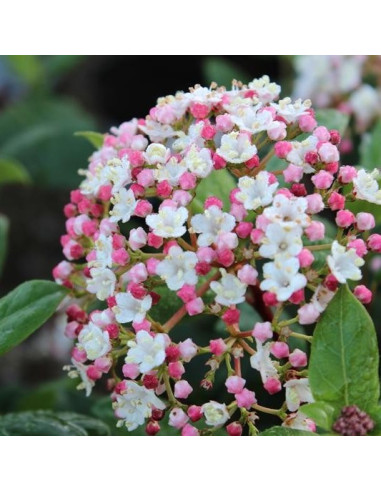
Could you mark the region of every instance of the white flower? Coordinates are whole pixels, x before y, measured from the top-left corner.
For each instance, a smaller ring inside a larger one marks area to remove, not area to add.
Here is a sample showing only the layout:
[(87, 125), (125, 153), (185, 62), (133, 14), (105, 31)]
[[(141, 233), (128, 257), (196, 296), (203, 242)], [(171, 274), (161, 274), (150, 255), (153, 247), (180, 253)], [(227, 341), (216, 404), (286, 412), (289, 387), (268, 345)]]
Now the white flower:
[(308, 152), (312, 151), (316, 151), (318, 142), (318, 138), (312, 135), (306, 139), (300, 142), (296, 141), (291, 142), (292, 144), (292, 149), (287, 155), (287, 161), (295, 165), (303, 168), (304, 173), (309, 174), (315, 172), (315, 170), (312, 166), (305, 162), (305, 157)]
[(257, 154), (257, 149), (255, 145), (251, 144), (251, 140), (247, 134), (234, 131), (228, 134), (222, 136), (221, 142), (221, 146), (218, 148), (217, 153), (219, 155), (229, 163), (238, 164), (245, 162), (249, 160)]
[(121, 221), (124, 223), (129, 221), (134, 210), (136, 205), (135, 195), (131, 189), (127, 190), (123, 187), (112, 199), (111, 197), (111, 202), (114, 206), (110, 213), (110, 222), (117, 222)]
[(116, 277), (113, 271), (109, 269), (100, 267), (102, 268), (91, 268), (90, 273), (92, 278), (87, 280), (87, 291), (96, 295), (99, 300), (104, 300), (113, 295), (115, 288), (116, 281)]
[(194, 174), (198, 177), (203, 178), (207, 177), (213, 169), (213, 162), (211, 156), (210, 150), (206, 148), (202, 148), (201, 150), (198, 150), (196, 145), (192, 145), (192, 146), (185, 156), (184, 160), (190, 172)]
[(283, 117), (287, 123), (293, 123), (297, 121), (300, 116), (307, 114), (307, 109), (311, 108), (311, 100), (308, 99), (304, 101), (297, 99), (293, 104), (289, 97), (287, 97), (281, 100), (280, 100), (278, 104), (272, 103), (271, 105), (276, 108), (278, 115)]
[(166, 124), (162, 125), (162, 124), (151, 119), (148, 116), (145, 121), (145, 124), (139, 125), (139, 129), (148, 135), (148, 136), (152, 142), (161, 142), (171, 137), (175, 136), (177, 132), (173, 129), (171, 125)]
[(260, 255), (265, 258), (269, 258), (273, 259), (277, 256), (282, 255), (286, 257), (289, 256), (294, 257), (298, 255), (302, 249), (303, 245), (301, 237), (302, 233), (302, 229), (298, 226), (284, 227), (277, 223), (272, 223), (267, 226), (266, 230), (266, 234), (262, 239), (262, 244), (259, 250)]
[(327, 306), (334, 296), (335, 293), (327, 288), (322, 284), (320, 284), (317, 288), (313, 295), (311, 299), (311, 302), (316, 309), (321, 313), (325, 310)]
[(266, 218), (272, 222), (275, 222), (279, 224), (283, 227), (295, 227), (297, 226), (306, 227), (311, 223), (311, 218), (305, 213), (308, 207), (308, 201), (303, 197), (296, 197), (288, 198), (281, 194), (277, 194), (274, 199), (271, 207), (266, 207), (263, 213)]
[(242, 130), (244, 130), (254, 134), (267, 130), (273, 122), (273, 117), (270, 111), (265, 110), (263, 111), (258, 111), (262, 108), (262, 104), (258, 104), (257, 106), (251, 107), (244, 106), (237, 111), (233, 117), (232, 115), (232, 121)]
[(152, 229), (154, 234), (164, 238), (179, 237), (186, 233), (186, 227), (183, 225), (188, 217), (188, 210), (184, 207), (179, 207), (178, 209), (174, 209), (171, 207), (162, 207), (157, 214), (151, 214), (146, 217), (146, 223)]
[(381, 205), (381, 191), (379, 188), (378, 180), (380, 173), (378, 169), (374, 169), (372, 172), (368, 173), (364, 170), (360, 169), (357, 174), (357, 177), (353, 178), (354, 190), (357, 198), (376, 204)]
[(314, 402), (310, 387), (309, 386), (309, 382), (307, 378), (301, 379), (292, 379), (286, 382), (284, 386), (286, 389), (286, 402), (288, 410), (294, 412), (298, 409), (301, 403), (310, 403)]
[(234, 216), (224, 212), (218, 207), (215, 205), (210, 206), (203, 214), (197, 214), (192, 217), (191, 224), (193, 231), (200, 234), (197, 239), (197, 244), (200, 246), (208, 246), (216, 242), (219, 235), (224, 232), (231, 232), (235, 226), (235, 220)]
[(151, 417), (153, 407), (164, 411), (166, 405), (155, 395), (154, 391), (139, 385), (133, 381), (129, 380), (125, 382), (126, 390), (119, 395), (116, 395), (116, 400), (113, 405), (115, 416), (122, 420), (118, 422), (119, 426), (124, 423), (124, 424), (130, 432), (144, 423), (147, 418)]
[(165, 165), (158, 165), (157, 169), (154, 169), (153, 172), (154, 178), (159, 182), (164, 181), (164, 180), (168, 181), (171, 186), (177, 186), (182, 175), (187, 171), (187, 167), (184, 161), (178, 162), (176, 158), (172, 157)]
[(238, 187), (240, 191), (234, 196), (243, 203), (244, 207), (248, 210), (254, 210), (261, 206), (269, 205), (273, 201), (273, 196), (279, 183), (277, 182), (270, 184), (269, 181), (270, 174), (266, 171), (262, 171), (254, 178), (246, 176), (240, 178), (238, 182)]
[(170, 150), (166, 146), (157, 143), (153, 143), (148, 146), (144, 154), (146, 161), (151, 165), (161, 164), (165, 164), (168, 160), (170, 156)]
[(208, 402), (202, 405), (202, 411), (206, 420), (206, 424), (210, 426), (218, 426), (223, 425), (230, 417), (226, 405), (213, 401)]
[(129, 162), (126, 156), (121, 159), (115, 158), (108, 161), (105, 167), (103, 168), (102, 173), (105, 179), (113, 183), (112, 194), (114, 195), (127, 185), (131, 183), (131, 167)]
[(112, 254), (113, 250), (112, 241), (112, 236), (107, 236), (101, 233), (95, 243), (96, 260), (90, 261), (88, 266), (94, 266), (100, 268), (112, 267)]
[(156, 272), (166, 283), (169, 289), (177, 291), (186, 284), (191, 285), (195, 285), (198, 279), (195, 271), (195, 267), (198, 262), (197, 255), (193, 252), (188, 251), (184, 252), (179, 246), (172, 246), (164, 260), (157, 266)]
[(225, 306), (229, 306), (237, 304), (244, 302), (247, 285), (241, 282), (235, 275), (226, 273), (225, 269), (220, 269), (222, 276), (221, 281), (211, 281), (210, 288), (217, 294), (215, 300), (216, 302)]
[(92, 171), (86, 170), (79, 170), (79, 175), (85, 175), (86, 179), (81, 182), (80, 186), (81, 192), (85, 195), (91, 195), (95, 196), (98, 194), (100, 187), (109, 184), (108, 178), (103, 175), (104, 166), (100, 163), (95, 166), (95, 167)]
[(267, 75), (265, 75), (258, 79), (255, 79), (247, 85), (249, 88), (255, 91), (258, 98), (261, 102), (265, 104), (271, 102), (276, 99), (279, 95), (281, 90), (281, 86), (275, 83), (272, 83)]
[[(79, 362), (72, 358), (71, 361), (73, 366), (65, 366), (63, 370), (69, 370), (68, 375), (72, 380), (80, 376), (81, 382), (75, 389), (81, 390), (85, 390), (87, 398), (91, 394), (93, 386), (95, 385), (95, 381), (91, 379), (87, 376), (87, 370), (88, 366)], [(74, 370), (72, 367), (74, 366)]]
[(282, 424), (282, 426), (298, 430), (304, 431), (315, 432), (316, 428), (314, 421), (305, 416), (300, 410), (295, 413), (289, 415)]
[(146, 313), (151, 307), (152, 303), (152, 298), (148, 295), (141, 299), (137, 299), (133, 297), (131, 293), (127, 292), (128, 293), (117, 293), (115, 297), (116, 299), (116, 305), (112, 309), (115, 315), (117, 321), (121, 323), (133, 322), (140, 323), (145, 319)]
[(138, 364), (140, 372), (144, 374), (157, 367), (163, 363), (166, 357), (165, 350), (165, 338), (163, 334), (158, 334), (153, 337), (145, 331), (143, 329), (137, 333), (135, 341), (128, 341), (129, 350), (125, 359), (125, 363), (129, 363)]
[(349, 101), (355, 115), (359, 127), (363, 129), (367, 127), (372, 120), (380, 113), (380, 93), (374, 88), (368, 84), (364, 84), (351, 94)]
[(266, 263), (263, 268), (263, 272), (264, 280), (260, 283), (260, 288), (265, 291), (269, 291), (275, 294), (278, 301), (285, 301), (289, 299), (293, 293), (305, 287), (307, 283), (306, 277), (298, 272), (300, 264), (297, 258), (293, 258), (285, 259), (281, 257), (274, 260), (276, 261)]
[(274, 361), (270, 357), (270, 348), (271, 344), (267, 343), (263, 345), (262, 342), (257, 339), (256, 341), (257, 349), (256, 353), (250, 357), (250, 364), (252, 368), (260, 372), (261, 378), (264, 384), (270, 378), (277, 378), (277, 371), (274, 365)]
[(78, 339), (78, 347), (86, 352), (87, 358), (90, 360), (94, 360), (105, 355), (111, 350), (111, 346), (109, 338), (109, 333), (103, 330), (93, 323), (89, 322), (88, 324), (83, 327), (79, 334)]
[(178, 138), (173, 142), (172, 147), (173, 151), (177, 153), (181, 153), (194, 144), (199, 148), (203, 148), (205, 140), (201, 136), (201, 134), (204, 124), (203, 122), (198, 122), (200, 123), (190, 125), (187, 134), (181, 131), (177, 132)]
[(355, 249), (351, 248), (347, 250), (335, 240), (332, 244), (331, 251), (331, 255), (327, 256), (327, 262), (332, 274), (333, 274), (340, 283), (345, 283), (347, 279), (354, 280), (360, 280), (362, 277), (360, 267), (364, 265), (364, 260), (356, 254)]

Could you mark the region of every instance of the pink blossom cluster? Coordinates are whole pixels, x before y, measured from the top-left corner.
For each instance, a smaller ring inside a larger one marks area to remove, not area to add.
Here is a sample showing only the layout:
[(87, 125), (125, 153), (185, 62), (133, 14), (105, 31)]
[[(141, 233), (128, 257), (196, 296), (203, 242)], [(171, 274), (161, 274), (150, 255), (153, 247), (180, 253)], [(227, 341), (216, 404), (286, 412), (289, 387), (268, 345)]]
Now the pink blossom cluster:
[[(146, 118), (124, 123), (104, 136), (102, 147), (91, 155), (88, 169), (80, 172), (84, 177), (79, 189), (72, 191), (70, 202), (65, 206), (66, 232), (61, 239), (65, 259), (52, 270), (57, 282), (69, 288), (74, 302), (67, 308), (66, 335), (74, 341), (69, 376), (81, 378), (79, 386), (89, 395), (97, 381), (105, 377), (118, 424), (133, 430), (144, 424), (149, 435), (157, 434), (163, 417), (184, 436), (210, 434), (222, 428), (230, 435), (257, 434), (256, 421), (263, 412), (278, 416), (283, 426), (314, 430), (314, 423), (303, 415), (303, 404), (313, 401), (308, 381), (308, 357), (306, 351), (290, 347), (293, 338), (310, 342), (312, 337), (292, 327), (316, 323), (340, 284), (362, 279), (361, 268), (368, 251), (381, 252), (381, 235), (368, 233), (374, 226), (374, 217), (366, 212), (355, 215), (346, 207), (355, 198), (381, 204), (377, 170), (369, 173), (351, 166), (339, 166), (340, 132), (317, 125), (310, 100), (279, 99), (280, 87), (265, 76), (246, 85), (234, 82), (232, 91), (219, 86), (197, 87), (160, 99)], [(210, 342), (201, 347), (190, 331), (180, 343), (170, 338), (185, 318), (207, 315), (211, 318)], [(187, 378), (187, 363), (202, 355), (202, 364), (208, 354), (208, 370), (200, 382), (205, 402), (193, 401), (194, 390)], [(167, 303), (166, 292), (178, 297), (182, 306), (163, 323), (154, 318), (152, 308)], [(265, 408), (257, 399), (254, 379), (271, 395), (282, 392), (286, 400), (280, 409)], [(207, 398), (218, 371), (224, 375), (226, 391), (222, 402)], [(241, 309), (246, 302), (261, 319), (242, 331)], [(219, 193), (210, 194), (203, 188), (202, 207), (196, 208), (204, 182), (222, 184)], [(364, 304), (371, 302), (371, 291), (360, 283), (353, 292)], [(328, 234), (322, 213), (334, 216), (336, 232)], [(212, 326), (219, 318), (224, 325), (223, 336), (217, 336)], [(247, 358), (251, 369), (242, 374), (242, 359)]]

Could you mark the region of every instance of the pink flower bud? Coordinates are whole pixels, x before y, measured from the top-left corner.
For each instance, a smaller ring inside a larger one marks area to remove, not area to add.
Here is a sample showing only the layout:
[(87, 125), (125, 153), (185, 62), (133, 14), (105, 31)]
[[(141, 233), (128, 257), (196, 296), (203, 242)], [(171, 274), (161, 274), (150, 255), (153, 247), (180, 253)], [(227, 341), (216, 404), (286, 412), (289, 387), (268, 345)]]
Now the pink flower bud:
[(180, 206), (185, 206), (189, 204), (192, 199), (192, 195), (188, 192), (183, 190), (176, 190), (173, 194), (173, 201), (174, 201)]
[(299, 323), (302, 325), (306, 325), (314, 323), (318, 318), (320, 314), (320, 313), (317, 309), (313, 304), (309, 303), (310, 304), (306, 304), (300, 308), (299, 308), (298, 312), (299, 318)]
[(235, 204), (233, 203), (230, 210), (230, 214), (234, 216), (237, 221), (239, 222), (244, 220), (248, 214), (248, 213), (242, 204)]
[(292, 150), (292, 145), (290, 142), (284, 141), (280, 141), (275, 143), (274, 147), (274, 151), (276, 156), (281, 159), (285, 159), (290, 151)]
[(206, 140), (212, 140), (214, 137), (216, 133), (216, 129), (213, 125), (209, 124), (205, 124), (201, 132), (201, 136)]
[(323, 126), (319, 126), (314, 130), (313, 135), (318, 138), (319, 141), (324, 143), (325, 142), (329, 142), (330, 138), (330, 134), (327, 128)]
[(94, 365), (89, 365), (87, 368), (86, 373), (89, 379), (93, 380), (94, 381), (100, 379), (102, 376), (102, 372), (97, 369)]
[(223, 201), (218, 198), (214, 196), (210, 196), (205, 200), (204, 207), (206, 209), (212, 206), (216, 206), (220, 209), (224, 208), (223, 207)]
[(129, 260), (129, 256), (127, 251), (123, 248), (119, 248), (121, 249), (114, 250), (112, 254), (112, 262), (123, 266), (127, 264)]
[(256, 269), (251, 266), (247, 264), (246, 264), (238, 271), (237, 275), (240, 281), (248, 285), (255, 285), (257, 281), (258, 273)]
[(227, 267), (231, 266), (234, 262), (235, 259), (234, 254), (230, 249), (225, 249), (217, 251), (217, 260), (222, 266)]
[(183, 364), (179, 361), (175, 361), (177, 362), (170, 362), (168, 365), (168, 372), (170, 376), (174, 379), (180, 379), (183, 374), (184, 374), (185, 370)]
[(311, 251), (305, 248), (297, 255), (300, 265), (300, 267), (303, 268), (309, 267), (314, 261), (314, 256)]
[(74, 360), (81, 363), (84, 363), (87, 359), (86, 351), (78, 348), (76, 345), (75, 347), (73, 347), (71, 354)]
[(344, 184), (351, 183), (353, 180), (357, 175), (357, 169), (352, 166), (341, 166), (340, 168), (338, 178), (339, 176), (339, 181)]
[(196, 297), (195, 299), (188, 301), (185, 305), (187, 312), (190, 316), (193, 316), (199, 314), (203, 312), (205, 306), (203, 301), (201, 297)]
[(289, 348), (286, 342), (274, 342), (271, 346), (270, 351), (275, 357), (280, 359), (283, 358), (288, 357), (289, 353)]
[(305, 229), (305, 234), (307, 235), (308, 239), (312, 241), (319, 240), (323, 239), (325, 234), (325, 227), (323, 223), (322, 222), (312, 221), (309, 226)]
[(298, 121), (299, 127), (303, 132), (308, 132), (308, 133), (312, 132), (317, 125), (317, 123), (314, 117), (308, 114), (299, 117)]
[(193, 390), (193, 389), (189, 383), (185, 380), (180, 380), (175, 383), (174, 388), (174, 394), (176, 398), (185, 399), (186, 399)]
[(253, 228), (253, 224), (249, 222), (240, 222), (237, 226), (235, 230), (236, 233), (239, 238), (247, 238), (250, 234)]
[(167, 180), (164, 180), (157, 184), (157, 195), (162, 198), (166, 198), (170, 196), (172, 192), (172, 187)]
[(255, 397), (255, 393), (245, 388), (240, 392), (241, 393), (235, 394), (236, 401), (239, 408), (243, 408), (250, 409), (251, 406), (257, 401)]
[(267, 339), (272, 338), (273, 334), (272, 326), (270, 322), (259, 322), (255, 323), (254, 328), (252, 332), (253, 337), (254, 337), (262, 343), (266, 341)]
[(361, 257), (362, 257), (368, 252), (367, 250), (366, 243), (361, 239), (357, 239), (350, 241), (348, 244), (348, 248), (356, 249), (355, 250), (357, 255)]
[(330, 162), (325, 165), (325, 170), (330, 173), (332, 174), (336, 174), (338, 170), (339, 166), (339, 163), (337, 162)]
[(358, 300), (364, 304), (368, 304), (371, 303), (372, 299), (372, 293), (366, 286), (362, 285), (357, 285), (354, 290), (354, 294)]
[(148, 273), (146, 267), (144, 263), (139, 263), (135, 265), (128, 271), (128, 279), (133, 282), (136, 283), (140, 283), (145, 281), (148, 277)]
[(371, 250), (372, 251), (379, 253), (381, 252), (381, 235), (379, 234), (372, 234), (368, 239), (368, 246)]
[(369, 230), (375, 227), (375, 221), (374, 217), (371, 213), (361, 212), (356, 215), (356, 223), (357, 227), (360, 231), (364, 231)]
[(161, 261), (155, 258), (149, 258), (146, 262), (146, 266), (148, 274), (152, 276), (152, 275), (156, 275), (156, 269), (160, 262)]
[(345, 203), (345, 197), (339, 193), (335, 191), (330, 195), (330, 196), (328, 200), (328, 204), (331, 210), (334, 211), (344, 209)]
[(190, 190), (195, 188), (197, 183), (197, 179), (195, 175), (189, 172), (185, 172), (180, 178), (179, 183), (182, 189), (185, 190)]
[(262, 296), (263, 301), (266, 306), (276, 306), (278, 303), (277, 297), (275, 293), (269, 292), (265, 292)]
[(303, 367), (307, 365), (307, 355), (302, 351), (298, 349), (295, 349), (289, 356), (289, 361), (293, 367), (300, 368), (298, 367)]
[(151, 232), (147, 234), (147, 242), (148, 246), (152, 247), (156, 249), (160, 248), (162, 246), (163, 242), (163, 238), (159, 236), (157, 236)]
[(340, 227), (346, 228), (352, 225), (355, 221), (355, 217), (353, 213), (351, 211), (347, 210), (339, 210), (336, 215), (336, 219), (335, 220), (337, 225)]
[(264, 234), (263, 230), (259, 229), (253, 229), (250, 234), (250, 238), (253, 243), (256, 244), (260, 244), (261, 241), (264, 235)]
[(289, 299), (290, 302), (297, 305), (304, 301), (305, 298), (304, 289), (300, 289), (300, 290), (294, 292)]
[(283, 171), (283, 175), (286, 182), (289, 183), (295, 182), (299, 182), (303, 176), (303, 169), (301, 166), (297, 166), (293, 164), (289, 164), (287, 168)]
[(179, 359), (180, 355), (180, 350), (178, 346), (176, 345), (168, 345), (165, 350), (167, 363), (168, 362), (175, 362)]
[(197, 428), (189, 424), (184, 424), (186, 425), (182, 428), (181, 435), (184, 436), (199, 436), (199, 432)]
[(282, 389), (282, 385), (280, 381), (277, 378), (269, 377), (264, 384), (264, 389), (271, 395), (278, 393)]
[(197, 353), (197, 347), (190, 338), (189, 338), (184, 341), (179, 343), (178, 346), (180, 354), (180, 356), (185, 362), (189, 362)]
[(196, 297), (196, 293), (195, 286), (186, 284), (179, 290), (178, 290), (176, 294), (184, 303), (188, 303), (190, 301), (194, 300)]
[(304, 158), (305, 162), (313, 166), (319, 161), (319, 156), (317, 152), (313, 151), (310, 151), (306, 153)]
[(146, 245), (147, 241), (147, 234), (142, 227), (140, 227), (136, 229), (131, 229), (129, 236), (129, 240), (128, 240), (130, 248), (135, 251), (139, 249)]
[(94, 365), (97, 369), (103, 373), (108, 373), (112, 366), (112, 361), (110, 358), (106, 357), (100, 357), (94, 361)]
[(214, 167), (216, 170), (225, 168), (226, 166), (226, 161), (220, 156), (216, 153), (213, 155), (213, 159)]
[(241, 436), (243, 431), (242, 426), (239, 422), (233, 422), (226, 426), (227, 433), (230, 435), (228, 436)]
[(136, 364), (128, 363), (130, 364), (124, 364), (122, 368), (122, 370), (124, 377), (131, 379), (136, 379), (140, 373), (139, 366)]
[(230, 250), (235, 249), (238, 245), (238, 238), (236, 234), (231, 232), (221, 232), (218, 236), (216, 242), (215, 242), (218, 250), (223, 250), (227, 249)]
[(222, 319), (227, 325), (231, 325), (239, 322), (240, 316), (240, 312), (238, 309), (234, 308), (230, 308), (223, 314)]
[(155, 420), (150, 420), (147, 424), (145, 430), (147, 434), (147, 435), (152, 436), (156, 435), (160, 430), (160, 424)]
[(341, 141), (341, 136), (339, 131), (337, 130), (329, 130), (330, 136), (330, 140), (333, 145), (339, 145)]
[(216, 256), (216, 254), (215, 250), (209, 247), (200, 247), (196, 253), (197, 257), (198, 257), (199, 261), (204, 262), (210, 263), (215, 260)]
[(135, 208), (134, 213), (136, 216), (144, 218), (145, 217), (151, 213), (153, 209), (152, 204), (146, 200), (139, 200)]
[(317, 189), (328, 189), (332, 184), (334, 177), (329, 172), (322, 170), (321, 170), (311, 178), (311, 179)]
[(233, 128), (235, 123), (231, 120), (231, 116), (227, 114), (223, 114), (225, 115), (220, 115), (216, 117), (216, 127), (217, 131), (222, 131), (220, 132), (226, 133), (230, 132)]
[(136, 333), (143, 330), (149, 332), (151, 327), (151, 323), (146, 319), (145, 318), (142, 322), (138, 322), (134, 321), (132, 324), (132, 326), (134, 329)]
[(252, 157), (252, 158), (245, 162), (245, 164), (246, 168), (251, 169), (253, 169), (259, 166), (260, 164), (259, 156), (257, 155), (256, 155)]
[(169, 415), (169, 425), (178, 429), (181, 429), (186, 424), (188, 420), (188, 416), (186, 414), (181, 408), (176, 408), (176, 407), (171, 410), (171, 411)]
[(202, 119), (206, 118), (209, 112), (209, 108), (208, 105), (198, 102), (192, 102), (190, 109), (192, 116), (198, 119)]
[(153, 173), (154, 172), (150, 169), (144, 169), (138, 174), (137, 179), (138, 184), (144, 187), (145, 188), (147, 188), (153, 185), (155, 181)]
[(211, 340), (210, 341), (209, 346), (210, 350), (214, 355), (219, 356), (223, 354), (227, 349), (227, 347), (225, 343), (222, 338)]
[(329, 290), (333, 292), (337, 289), (339, 283), (335, 276), (331, 274), (328, 274), (324, 281), (324, 284), (328, 289)]
[(284, 122), (279, 122), (279, 123), (275, 125), (270, 127), (267, 131), (268, 137), (272, 140), (282, 140), (286, 138), (287, 134), (286, 126)]
[(188, 415), (192, 422), (195, 422), (201, 419), (203, 415), (202, 408), (201, 406), (193, 405), (191, 405), (188, 409)]
[(241, 377), (237, 376), (231, 376), (229, 377), (228, 377), (225, 383), (228, 392), (232, 394), (237, 394), (241, 392), (245, 386), (246, 380)]

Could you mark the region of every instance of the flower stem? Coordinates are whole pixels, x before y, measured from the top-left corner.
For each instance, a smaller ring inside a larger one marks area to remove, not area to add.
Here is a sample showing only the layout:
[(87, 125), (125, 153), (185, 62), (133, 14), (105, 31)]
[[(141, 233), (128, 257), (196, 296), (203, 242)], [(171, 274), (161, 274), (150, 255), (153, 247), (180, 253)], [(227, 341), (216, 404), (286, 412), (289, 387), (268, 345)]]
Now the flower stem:
[(262, 406), (257, 404), (253, 404), (252, 407), (254, 409), (260, 412), (269, 414), (277, 416), (282, 419), (284, 413), (282, 409), (274, 409)]
[(311, 251), (315, 251), (331, 249), (332, 244), (330, 243), (326, 243), (328, 244), (310, 245), (306, 245), (305, 248), (310, 250)]
[(256, 352), (253, 348), (248, 345), (244, 340), (240, 339), (238, 342), (244, 350), (250, 354), (250, 355), (254, 355)]

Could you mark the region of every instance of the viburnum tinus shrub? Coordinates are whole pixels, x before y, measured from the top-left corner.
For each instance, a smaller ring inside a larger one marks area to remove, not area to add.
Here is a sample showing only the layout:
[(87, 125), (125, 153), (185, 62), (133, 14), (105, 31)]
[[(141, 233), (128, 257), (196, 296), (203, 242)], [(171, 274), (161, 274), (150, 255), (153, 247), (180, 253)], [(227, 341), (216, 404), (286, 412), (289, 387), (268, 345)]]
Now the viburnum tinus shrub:
[[(358, 199), (381, 205), (377, 170), (370, 172), (339, 164), (340, 132), (318, 125), (310, 101), (279, 99), (280, 87), (265, 76), (246, 85), (234, 81), (232, 91), (212, 84), (211, 88), (196, 86), (187, 92), (161, 98), (145, 119), (135, 119), (114, 128), (101, 138), (101, 146), (92, 154), (80, 188), (72, 191), (70, 203), (65, 206), (66, 233), (61, 240), (66, 259), (53, 268), (56, 281), (69, 289), (73, 302), (67, 309), (66, 335), (74, 340), (69, 376), (81, 378), (79, 386), (89, 396), (98, 379), (105, 378), (117, 424), (131, 431), (144, 424), (149, 435), (156, 434), (165, 420), (185, 436), (214, 433), (224, 428), (229, 435), (255, 434), (265, 412), (279, 418), (278, 433), (316, 430), (316, 425), (329, 431), (345, 406), (357, 404), (364, 413), (378, 400), (377, 351), (373, 327), (363, 306), (371, 301), (372, 293), (365, 285), (354, 283), (362, 279), (361, 269), (368, 251), (381, 252), (381, 235), (369, 233), (375, 224), (371, 213), (352, 214), (346, 204)], [(193, 336), (191, 322), (181, 342), (171, 340), (187, 317), (197, 325), (200, 316), (209, 316), (208, 344), (200, 346)], [(196, 389), (188, 382), (190, 360), (194, 368), (198, 360), (205, 373), (199, 381), (203, 402), (192, 399)], [(257, 397), (258, 392), (279, 396), (285, 402), (276, 408), (263, 406)], [(217, 374), (224, 379), (225, 390), (217, 402), (208, 396)], [(243, 307), (253, 313), (249, 328), (241, 326)], [(360, 347), (353, 347), (353, 330), (361, 329), (356, 336)], [(161, 305), (161, 313), (169, 312), (164, 321), (155, 316)], [(304, 344), (304, 350), (292, 347), (294, 339)], [(173, 296), (181, 306), (171, 312)], [(367, 394), (363, 404), (357, 393)], [(311, 364), (308, 346), (312, 341)], [(315, 333), (312, 326), (320, 319)]]

